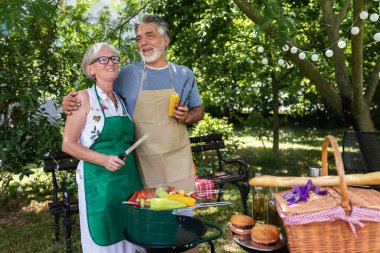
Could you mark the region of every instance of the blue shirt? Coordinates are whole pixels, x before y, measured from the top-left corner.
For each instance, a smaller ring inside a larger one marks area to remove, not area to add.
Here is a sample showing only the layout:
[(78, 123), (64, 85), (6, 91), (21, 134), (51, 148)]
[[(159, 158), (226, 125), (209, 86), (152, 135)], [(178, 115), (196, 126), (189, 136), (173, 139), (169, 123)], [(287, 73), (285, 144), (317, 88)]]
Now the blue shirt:
[[(138, 63), (130, 64), (121, 70), (118, 77), (115, 81), (114, 87), (114, 91), (122, 96), (126, 99), (127, 110), (132, 119), (140, 89), (141, 80), (144, 69), (144, 65), (143, 61)], [(194, 75), (190, 69), (185, 66), (170, 63), (171, 73), (173, 78), (174, 88), (180, 96), (186, 80), (188, 79), (187, 85), (184, 89), (181, 102), (183, 103), (190, 91), (189, 99), (187, 105), (190, 109), (202, 104), (202, 103), (197, 85)], [(168, 67), (157, 69), (146, 66), (145, 71), (142, 89), (145, 90), (153, 90), (168, 89), (172, 88), (172, 83)], [(192, 87), (193, 80), (195, 85)]]

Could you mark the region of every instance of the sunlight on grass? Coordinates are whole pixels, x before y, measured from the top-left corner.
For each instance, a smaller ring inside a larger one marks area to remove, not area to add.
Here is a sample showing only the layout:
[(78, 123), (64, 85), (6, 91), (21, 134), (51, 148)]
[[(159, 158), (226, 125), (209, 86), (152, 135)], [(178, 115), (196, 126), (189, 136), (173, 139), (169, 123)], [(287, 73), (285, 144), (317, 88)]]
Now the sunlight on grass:
[(27, 212), (33, 212), (38, 213), (42, 211), (47, 209), (48, 205), (48, 201), (42, 202), (38, 202), (34, 200), (32, 200), (30, 204), (27, 206), (21, 208), (22, 211)]
[[(295, 143), (297, 142), (280, 142), (280, 150), (298, 149), (307, 150), (320, 150), (323, 142), (324, 138), (320, 137), (315, 137), (314, 139), (313, 137), (313, 142), (317, 142), (321, 143), (321, 147), (317, 146), (303, 142)], [(272, 142), (267, 140), (265, 141), (258, 140), (256, 137), (250, 136), (247, 136), (239, 138), (242, 142), (241, 148), (262, 148), (271, 149), (272, 147)]]

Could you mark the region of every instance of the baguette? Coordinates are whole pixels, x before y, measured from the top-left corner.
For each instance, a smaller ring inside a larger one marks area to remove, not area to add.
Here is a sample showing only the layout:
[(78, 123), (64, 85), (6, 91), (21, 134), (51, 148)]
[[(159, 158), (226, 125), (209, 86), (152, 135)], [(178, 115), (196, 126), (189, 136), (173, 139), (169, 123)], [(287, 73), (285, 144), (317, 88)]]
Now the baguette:
[[(312, 180), (313, 186), (335, 186), (339, 185), (339, 176), (331, 176), (309, 177), (298, 177), (280, 176), (262, 175), (264, 176), (255, 177), (249, 180), (249, 184), (253, 186), (274, 187), (290, 187), (294, 185), (306, 185), (308, 180)], [(365, 174), (349, 174), (345, 175), (345, 180), (348, 186), (361, 185), (380, 185), (380, 172), (373, 172)]]

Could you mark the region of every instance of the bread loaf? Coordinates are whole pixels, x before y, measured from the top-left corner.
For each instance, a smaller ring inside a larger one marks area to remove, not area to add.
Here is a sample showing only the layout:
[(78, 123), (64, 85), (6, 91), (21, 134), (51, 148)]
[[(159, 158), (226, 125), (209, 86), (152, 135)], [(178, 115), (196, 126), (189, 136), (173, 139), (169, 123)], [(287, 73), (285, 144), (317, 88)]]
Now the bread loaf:
[[(313, 186), (335, 186), (339, 185), (339, 180), (338, 176), (331, 176), (309, 177), (296, 177), (282, 176), (278, 176), (262, 175), (264, 176), (255, 177), (249, 180), (249, 184), (253, 186), (276, 187), (290, 187), (293, 185), (306, 185), (308, 180), (312, 180)], [(345, 175), (345, 180), (348, 186), (359, 185), (380, 185), (380, 172), (373, 172), (365, 174), (351, 174)]]

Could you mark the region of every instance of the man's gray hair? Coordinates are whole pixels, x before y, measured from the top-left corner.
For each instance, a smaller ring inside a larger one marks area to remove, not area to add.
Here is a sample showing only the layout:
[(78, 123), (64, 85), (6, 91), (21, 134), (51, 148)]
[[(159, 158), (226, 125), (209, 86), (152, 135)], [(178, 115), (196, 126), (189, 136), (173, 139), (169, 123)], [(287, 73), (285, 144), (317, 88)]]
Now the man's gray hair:
[(120, 56), (120, 51), (110, 44), (106, 42), (100, 42), (92, 45), (86, 52), (82, 60), (81, 68), (83, 73), (89, 78), (95, 81), (96, 77), (87, 72), (86, 66), (91, 64), (95, 62), (99, 55), (98, 55), (101, 49), (108, 49), (112, 51), (115, 55), (116, 56)]
[(161, 18), (159, 16), (147, 13), (145, 13), (140, 16), (139, 17), (135, 24), (135, 33), (137, 33), (138, 27), (143, 24), (152, 24), (152, 23), (158, 26), (158, 30), (161, 35), (164, 36), (169, 36), (169, 27), (168, 23)]

